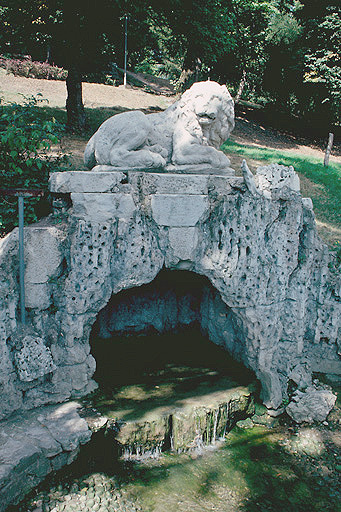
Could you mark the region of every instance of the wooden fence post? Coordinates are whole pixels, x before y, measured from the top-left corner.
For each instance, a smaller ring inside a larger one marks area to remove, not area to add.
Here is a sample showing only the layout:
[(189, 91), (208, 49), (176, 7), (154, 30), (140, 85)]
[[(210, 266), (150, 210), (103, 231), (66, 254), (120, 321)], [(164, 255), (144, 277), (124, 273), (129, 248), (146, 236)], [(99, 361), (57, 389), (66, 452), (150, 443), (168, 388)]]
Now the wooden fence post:
[(334, 135), (333, 133), (329, 133), (329, 135), (327, 147), (325, 154), (324, 161), (324, 166), (327, 167), (328, 167), (329, 163), (329, 159), (333, 145)]

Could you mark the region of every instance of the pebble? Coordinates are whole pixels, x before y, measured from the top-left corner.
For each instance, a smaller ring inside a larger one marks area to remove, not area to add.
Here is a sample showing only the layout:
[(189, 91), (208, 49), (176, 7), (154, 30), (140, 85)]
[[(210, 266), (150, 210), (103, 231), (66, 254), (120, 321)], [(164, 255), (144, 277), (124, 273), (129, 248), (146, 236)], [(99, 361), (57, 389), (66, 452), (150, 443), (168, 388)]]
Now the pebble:
[(35, 498), (35, 512), (136, 512), (141, 509), (135, 505), (125, 493), (120, 492), (118, 485), (115, 479), (99, 473), (76, 479), (70, 484), (60, 484), (50, 488), (48, 491), (42, 492)]

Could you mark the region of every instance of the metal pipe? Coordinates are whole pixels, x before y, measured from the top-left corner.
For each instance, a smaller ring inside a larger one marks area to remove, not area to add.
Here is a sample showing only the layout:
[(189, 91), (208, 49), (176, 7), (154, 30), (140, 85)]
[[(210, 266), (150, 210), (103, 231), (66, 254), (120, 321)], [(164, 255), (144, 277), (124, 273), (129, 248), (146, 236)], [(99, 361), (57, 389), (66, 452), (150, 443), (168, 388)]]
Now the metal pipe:
[(127, 25), (128, 17), (129, 16), (125, 15), (125, 36), (124, 55), (124, 87), (126, 87), (127, 81)]
[(20, 306), (21, 322), (24, 326), (26, 321), (25, 316), (25, 294), (24, 273), (25, 269), (24, 258), (24, 200), (23, 196), (18, 196), (19, 230), (19, 272), (20, 294)]

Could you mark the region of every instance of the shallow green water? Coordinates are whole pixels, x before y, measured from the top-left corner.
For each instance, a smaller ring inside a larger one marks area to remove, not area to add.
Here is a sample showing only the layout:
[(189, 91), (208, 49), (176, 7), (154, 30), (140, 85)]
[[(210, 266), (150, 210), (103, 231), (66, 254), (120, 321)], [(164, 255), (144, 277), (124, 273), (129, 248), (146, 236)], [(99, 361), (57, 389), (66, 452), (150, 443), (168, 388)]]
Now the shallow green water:
[(241, 386), (246, 386), (255, 381), (254, 374), (242, 364), (236, 361), (222, 348), (215, 345), (197, 329), (190, 328), (174, 334), (122, 337), (107, 339), (93, 338), (93, 353), (97, 363), (97, 369), (94, 377), (100, 386), (99, 390), (84, 401), (94, 406), (102, 413), (112, 417), (119, 417), (126, 420), (139, 419), (146, 414), (165, 407), (178, 406), (183, 400), (202, 396), (222, 390), (228, 390)]
[[(299, 433), (298, 428), (278, 422), (274, 427), (257, 426), (247, 430), (235, 427), (221, 443), (190, 453), (164, 453), (156, 459), (129, 461), (119, 460), (117, 447), (111, 437), (102, 432), (94, 434), (92, 441), (82, 449), (79, 458), (71, 466), (48, 478), (23, 504), (7, 512), (137, 512), (334, 512), (340, 511), (340, 496), (337, 485), (338, 471), (337, 439), (332, 431), (318, 454), (298, 452), (294, 443)], [(112, 340), (111, 350), (121, 353), (116, 365), (108, 354), (108, 345), (97, 346), (96, 358), (99, 364), (98, 378), (102, 388), (84, 401), (86, 407), (99, 409), (103, 413), (125, 419), (140, 419), (150, 414), (156, 414), (160, 408), (173, 406), (186, 399), (199, 400), (209, 392), (219, 392), (225, 388), (229, 392), (238, 387), (248, 385), (253, 379), (253, 375), (231, 359), (220, 349), (193, 331), (163, 338), (164, 349), (159, 351), (160, 338)], [(257, 413), (265, 413), (261, 406), (257, 406)]]
[[(112, 511), (127, 512), (141, 511), (146, 512), (260, 512), (336, 512), (340, 510), (336, 479), (337, 473), (326, 481), (322, 476), (323, 472), (319, 470), (320, 459), (312, 457), (303, 457), (291, 452), (286, 445), (287, 439), (280, 427), (270, 430), (260, 426), (246, 431), (237, 428), (229, 434), (225, 442), (214, 450), (205, 449), (201, 454), (167, 454), (157, 459), (143, 462), (122, 462), (110, 457), (111, 453), (105, 439), (97, 437), (83, 452), (77, 462), (49, 480), (34, 498), (22, 505), (19, 511), (48, 510), (70, 512), (78, 510), (108, 512)], [(104, 499), (111, 497), (116, 508), (96, 506), (94, 499), (96, 493), (103, 492), (103, 488), (108, 489)], [(76, 501), (85, 495), (86, 501)], [(92, 483), (100, 478), (99, 486)], [(79, 503), (84, 503), (84, 508), (79, 507)], [(44, 507), (39, 509), (44, 501)]]

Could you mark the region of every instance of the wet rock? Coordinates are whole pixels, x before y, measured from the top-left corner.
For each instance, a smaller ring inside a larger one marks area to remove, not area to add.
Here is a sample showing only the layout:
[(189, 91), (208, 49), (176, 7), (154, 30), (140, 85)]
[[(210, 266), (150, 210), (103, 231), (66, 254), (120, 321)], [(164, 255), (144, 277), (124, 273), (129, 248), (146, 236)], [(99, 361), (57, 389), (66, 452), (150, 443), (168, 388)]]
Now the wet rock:
[(215, 443), (218, 439), (223, 438), (235, 423), (236, 418), (245, 417), (254, 413), (252, 391), (246, 387), (237, 387), (234, 389), (212, 392), (202, 396), (195, 396), (181, 399), (182, 407), (164, 407), (161, 413), (153, 412), (149, 420), (148, 415), (141, 421), (130, 421), (120, 422), (113, 428), (108, 430), (108, 434), (118, 443), (124, 459), (135, 459), (158, 456), (163, 451), (171, 449), (179, 452), (199, 449), (204, 446)]
[(274, 427), (277, 423), (278, 421), (277, 419), (267, 414), (262, 414), (264, 415), (255, 415), (251, 417), (253, 424), (258, 425), (262, 425), (266, 426), (270, 428)]
[(254, 426), (254, 424), (251, 418), (246, 418), (248, 419), (238, 421), (236, 424), (238, 428), (245, 429), (253, 428)]
[(293, 396), (292, 400), (286, 408), (286, 411), (292, 419), (298, 423), (304, 422), (311, 423), (314, 421), (324, 421), (335, 404), (336, 397), (332, 392), (330, 388), (321, 384), (310, 386), (303, 391), (297, 390)]

